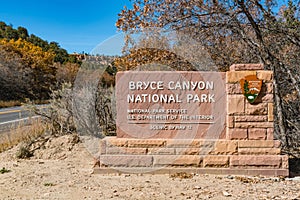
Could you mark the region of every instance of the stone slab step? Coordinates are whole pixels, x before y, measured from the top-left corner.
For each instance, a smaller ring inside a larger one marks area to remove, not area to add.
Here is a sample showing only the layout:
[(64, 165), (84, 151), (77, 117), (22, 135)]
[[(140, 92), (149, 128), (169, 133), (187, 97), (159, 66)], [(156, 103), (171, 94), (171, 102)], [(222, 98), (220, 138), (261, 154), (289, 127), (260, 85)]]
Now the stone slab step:
[(119, 154), (117, 155), (101, 155), (98, 159), (101, 165), (109, 167), (165, 167), (169, 166), (184, 167), (198, 167), (213, 168), (217, 167), (220, 168), (224, 167), (231, 168), (258, 168), (265, 169), (263, 168), (280, 169), (288, 169), (288, 156), (284, 155), (207, 155), (203, 156), (197, 155), (133, 155)]
[(102, 168), (98, 167), (100, 168), (94, 168), (93, 174), (155, 174), (173, 174), (182, 172), (194, 174), (207, 174), (230, 175), (236, 175), (259, 176), (263, 176), (272, 177), (285, 176), (285, 177), (289, 175), (289, 173), (288, 169), (239, 169), (217, 168), (186, 168), (188, 167), (182, 168), (166, 168), (168, 167), (160, 168), (159, 167), (153, 168), (146, 167), (130, 168), (121, 168), (123, 167), (115, 168)]

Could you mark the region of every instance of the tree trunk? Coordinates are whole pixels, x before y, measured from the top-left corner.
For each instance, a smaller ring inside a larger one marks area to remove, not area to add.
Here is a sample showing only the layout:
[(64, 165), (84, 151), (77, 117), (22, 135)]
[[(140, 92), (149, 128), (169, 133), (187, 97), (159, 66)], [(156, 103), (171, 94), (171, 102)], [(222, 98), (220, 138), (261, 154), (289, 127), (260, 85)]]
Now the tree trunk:
[[(286, 147), (288, 146), (288, 140), (286, 136), (286, 131), (284, 123), (284, 117), (282, 109), (282, 103), (281, 99), (277, 82), (277, 77), (278, 79), (276, 68), (281, 66), (280, 65), (279, 63), (276, 64), (271, 66), (273, 72), (274, 80), (273, 82), (274, 86), (274, 91), (275, 109), (275, 114), (277, 117), (277, 125), (279, 130), (277, 130), (274, 132), (276, 138), (281, 140), (283, 146)], [(278, 132), (279, 131), (279, 133), (275, 133)], [(275, 126), (276, 128), (276, 125)]]
[(283, 68), (288, 74), (296, 90), (298, 94), (299, 99), (300, 97), (300, 90), (298, 86), (298, 81), (297, 83), (296, 77), (295, 79), (292, 73), (288, 68), (289, 67), (283, 66)]

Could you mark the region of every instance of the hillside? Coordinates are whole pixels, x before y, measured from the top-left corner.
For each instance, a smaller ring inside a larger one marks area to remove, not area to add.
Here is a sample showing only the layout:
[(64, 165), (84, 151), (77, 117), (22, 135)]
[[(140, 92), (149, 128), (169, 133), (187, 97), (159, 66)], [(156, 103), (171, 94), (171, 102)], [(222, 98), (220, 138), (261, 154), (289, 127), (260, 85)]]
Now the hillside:
[(41, 100), (49, 98), (50, 88), (58, 88), (60, 83), (73, 81), (76, 73), (81, 63), (81, 61), (77, 59), (75, 55), (69, 55), (67, 51), (59, 46), (58, 42), (48, 42), (33, 34), (29, 34), (26, 28), (20, 27), (14, 29), (12, 25), (8, 25), (4, 22), (0, 22), (0, 83), (2, 87), (0, 89), (0, 101), (7, 101), (16, 100), (23, 101), (27, 98), (33, 100)]

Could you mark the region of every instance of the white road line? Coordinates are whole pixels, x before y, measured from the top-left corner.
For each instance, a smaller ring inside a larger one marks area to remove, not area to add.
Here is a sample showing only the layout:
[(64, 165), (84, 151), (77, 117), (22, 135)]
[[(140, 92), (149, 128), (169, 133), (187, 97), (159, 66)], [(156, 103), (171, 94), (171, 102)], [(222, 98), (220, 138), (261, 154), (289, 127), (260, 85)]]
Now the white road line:
[(31, 117), (23, 118), (20, 119), (8, 121), (0, 123), (0, 125), (10, 124), (13, 123), (27, 120), (31, 119), (40, 118), (40, 116), (35, 116)]

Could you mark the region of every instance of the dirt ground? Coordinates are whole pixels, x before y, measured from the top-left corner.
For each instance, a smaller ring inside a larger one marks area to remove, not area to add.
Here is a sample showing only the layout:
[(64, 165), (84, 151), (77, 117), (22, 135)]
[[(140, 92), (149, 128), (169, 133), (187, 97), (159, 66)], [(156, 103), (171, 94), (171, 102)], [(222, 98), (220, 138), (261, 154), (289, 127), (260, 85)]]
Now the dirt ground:
[(189, 176), (171, 175), (117, 175), (119, 174), (106, 175), (92, 174), (94, 161), (92, 157), (86, 150), (82, 143), (74, 143), (72, 136), (64, 136), (52, 139), (46, 142), (43, 149), (39, 149), (35, 151), (34, 156), (29, 159), (17, 159), (16, 154), (21, 144), (7, 151), (0, 154), (0, 171), (2, 168), (2, 173), (0, 173), (0, 199), (94, 199), (160, 199), (248, 199), (300, 199), (300, 177), (290, 178), (285, 179), (256, 177), (208, 175), (203, 174)]

